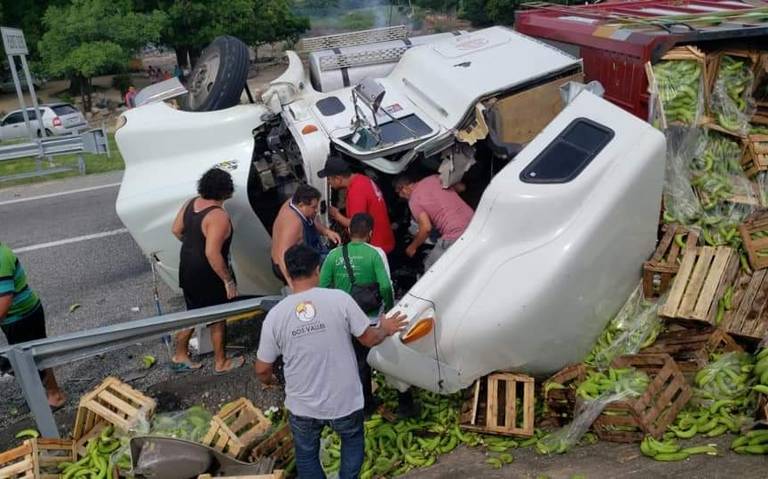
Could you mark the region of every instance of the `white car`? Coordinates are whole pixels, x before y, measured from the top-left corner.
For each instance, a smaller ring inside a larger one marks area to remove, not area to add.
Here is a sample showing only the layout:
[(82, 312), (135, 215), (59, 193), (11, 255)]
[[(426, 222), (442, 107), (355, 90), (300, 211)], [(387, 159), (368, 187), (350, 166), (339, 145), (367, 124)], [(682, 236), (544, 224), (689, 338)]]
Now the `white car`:
[[(664, 172), (665, 138), (645, 122), (574, 83), (582, 78), (580, 61), (552, 47), (500, 26), (412, 46), (378, 78), (323, 93), (312, 86), (324, 83), (306, 72), (297, 54), (290, 52), (287, 70), (254, 104), (239, 104), (215, 111), (181, 111), (157, 101), (125, 112), (115, 138), (127, 165), (117, 203), (117, 212), (143, 251), (157, 259), (165, 281), (176, 286), (180, 243), (169, 233), (172, 220), (183, 202), (194, 194), (197, 178), (215, 164), (231, 171), (236, 185), (235, 195), (226, 205), (234, 224), (232, 255), (240, 290), (250, 294), (275, 294), (281, 289), (270, 268), (270, 232), (276, 211), (301, 181), (314, 185), (323, 193), (323, 213), (334, 197), (318, 174), (330, 152), (339, 152), (376, 180), (385, 191), (394, 223), (406, 226), (411, 219), (390, 189), (391, 179), (408, 168), (441, 172), (447, 184), (463, 179), (467, 195), (479, 198), (474, 217), (465, 233), (403, 296), (393, 309), (405, 312), (411, 321), (407, 331), (373, 348), (367, 360), (401, 390), (413, 384), (436, 392), (451, 392), (469, 386), (478, 377), (503, 368), (540, 375), (581, 359), (639, 281), (639, 265), (654, 249)], [(219, 76), (233, 77), (242, 59), (232, 52), (231, 40), (218, 40), (204, 54), (190, 79), (187, 105), (203, 110), (230, 94), (224, 103), (238, 103), (240, 90), (223, 88)], [(354, 68), (355, 54), (342, 52), (325, 64), (328, 73), (339, 75), (339, 67)]]
[[(65, 103), (39, 104), (42, 115), (42, 127), (37, 120), (35, 108), (27, 108), (27, 113), (31, 128), (38, 137), (42, 136), (43, 128), (46, 136), (55, 136), (79, 133), (82, 130), (87, 128), (87, 121), (81, 112), (71, 104)], [(26, 137), (30, 136), (22, 110), (15, 110), (4, 116), (0, 121), (0, 140), (7, 140)]]

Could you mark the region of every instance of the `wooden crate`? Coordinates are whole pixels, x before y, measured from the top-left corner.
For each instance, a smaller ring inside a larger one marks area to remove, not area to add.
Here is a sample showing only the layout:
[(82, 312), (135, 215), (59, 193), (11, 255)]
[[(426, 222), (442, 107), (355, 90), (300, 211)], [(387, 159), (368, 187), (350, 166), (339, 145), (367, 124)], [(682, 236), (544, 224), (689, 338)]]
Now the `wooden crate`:
[(266, 439), (255, 446), (251, 452), (251, 459), (255, 462), (262, 458), (271, 458), (275, 460), (275, 465), (284, 468), (290, 463), (294, 456), (293, 440), (289, 424), (286, 421), (284, 424), (276, 428), (274, 432)]
[(36, 468), (37, 478), (42, 479), (59, 479), (61, 475), (57, 466), (63, 462), (72, 462), (76, 459), (73, 440), (60, 439), (37, 438), (27, 441), (32, 444), (33, 454), (37, 462)]
[(726, 247), (714, 247), (704, 246), (686, 251), (665, 303), (659, 309), (659, 315), (668, 318), (674, 318), (714, 324), (719, 302), (728, 286), (735, 279), (739, 266), (738, 256), (732, 248)]
[(265, 417), (261, 410), (253, 405), (251, 401), (245, 398), (240, 398), (223, 407), (211, 420), (209, 429), (202, 442), (207, 445), (235, 458), (243, 457), (248, 453), (248, 449), (266, 434), (271, 426), (271, 421)]
[(720, 327), (732, 335), (754, 341), (759, 341), (768, 334), (768, 269), (762, 269), (750, 274), (742, 273), (735, 282), (732, 304), (732, 308), (726, 312)]
[(232, 476), (212, 476), (209, 474), (198, 475), (197, 479), (213, 479), (217, 478), (222, 479), (284, 479), (285, 475), (284, 470), (278, 469), (269, 474), (248, 475)]
[(668, 354), (641, 354), (616, 357), (610, 366), (617, 368), (633, 367), (648, 374), (650, 381), (645, 392), (638, 397), (609, 403), (594, 423), (593, 428), (600, 439), (613, 442), (640, 442), (646, 434), (659, 439), (689, 400), (692, 393), (681, 370)]
[(749, 134), (742, 142), (743, 149), (741, 163), (746, 174), (751, 178), (763, 171), (768, 171), (768, 135), (760, 134)]
[(148, 397), (114, 377), (107, 377), (98, 387), (81, 397), (72, 436), (76, 441), (80, 440), (102, 422), (109, 423), (122, 432), (127, 432), (137, 421), (151, 417), (156, 407), (156, 403), (154, 399)]
[(4, 452), (0, 456), (0, 478), (7, 479), (37, 479), (38, 475), (37, 466), (37, 462), (35, 458), (33, 444), (29, 441), (25, 441), (22, 445)]
[(667, 354), (671, 356), (685, 376), (691, 381), (697, 371), (709, 364), (710, 353), (719, 352), (744, 351), (742, 347), (728, 334), (720, 329), (708, 325), (701, 329), (685, 328), (671, 329), (660, 334), (654, 344), (642, 350), (642, 354)]
[[(739, 58), (745, 60), (751, 65), (751, 69), (753, 76), (759, 75), (760, 63), (760, 52), (750, 49), (725, 49), (707, 55), (707, 65), (706, 90), (709, 94), (707, 98), (707, 107), (709, 112), (711, 101), (711, 97), (719, 72), (723, 56), (729, 56)], [(728, 130), (723, 129), (724, 132), (728, 132)]]
[[(698, 232), (694, 230), (689, 230), (681, 225), (669, 224), (662, 227), (663, 235), (651, 259), (645, 262), (643, 266), (643, 291), (645, 298), (649, 299), (660, 296), (668, 290), (674, 277), (678, 272), (684, 252), (695, 248), (698, 240)], [(685, 239), (685, 245), (682, 249), (675, 240), (677, 235), (683, 235)]]
[[(525, 375), (503, 372), (498, 372), (479, 379), (475, 384), (471, 398), (465, 403), (461, 413), (460, 422), (460, 427), (464, 429), (484, 433), (528, 437), (532, 436), (534, 432), (534, 378)], [(521, 400), (522, 413), (518, 409), (518, 398)]]
[[(729, 196), (719, 201), (736, 206), (741, 205), (752, 208), (758, 208), (762, 207), (761, 200), (761, 195), (759, 187), (754, 181), (748, 181), (745, 177), (738, 175), (728, 175), (729, 182), (731, 189)], [(707, 205), (711, 200), (710, 195), (704, 190), (696, 187), (696, 191), (702, 205)]]
[(543, 384), (543, 389), (546, 390), (548, 384), (553, 383), (560, 384), (564, 388), (551, 389), (543, 394), (546, 409), (545, 418), (546, 421), (556, 426), (561, 426), (567, 424), (572, 420), (576, 402), (576, 387), (586, 378), (586, 366), (581, 363), (567, 366), (546, 380)]
[(768, 211), (758, 211), (749, 216), (739, 227), (743, 242), (744, 248), (748, 254), (749, 262), (753, 270), (759, 270), (768, 267), (768, 235)]

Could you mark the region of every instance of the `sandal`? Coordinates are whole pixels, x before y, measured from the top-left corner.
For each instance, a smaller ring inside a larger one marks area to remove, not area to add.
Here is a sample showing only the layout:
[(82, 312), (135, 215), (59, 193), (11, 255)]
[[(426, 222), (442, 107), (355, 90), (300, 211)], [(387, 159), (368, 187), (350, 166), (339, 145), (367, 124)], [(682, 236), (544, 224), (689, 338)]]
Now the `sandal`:
[(230, 359), (230, 366), (222, 371), (217, 371), (214, 366), (214, 375), (221, 375), (226, 374), (230, 372), (243, 366), (245, 362), (245, 358), (242, 356), (235, 356)]
[(202, 363), (194, 363), (190, 360), (181, 362), (175, 362), (171, 359), (170, 368), (174, 373), (180, 373), (198, 370), (202, 368)]

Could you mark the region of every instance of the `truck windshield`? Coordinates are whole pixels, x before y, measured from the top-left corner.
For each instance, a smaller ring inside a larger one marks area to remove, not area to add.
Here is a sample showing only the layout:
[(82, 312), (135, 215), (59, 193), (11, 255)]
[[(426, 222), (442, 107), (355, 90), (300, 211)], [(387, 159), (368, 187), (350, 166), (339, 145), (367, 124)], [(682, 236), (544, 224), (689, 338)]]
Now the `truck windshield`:
[(409, 114), (395, 121), (390, 121), (380, 124), (377, 132), (370, 128), (361, 129), (349, 135), (342, 137), (341, 141), (350, 145), (357, 149), (368, 151), (382, 149), (408, 139), (416, 139), (409, 129), (415, 133), (420, 137), (430, 134), (433, 130), (422, 120), (415, 114)]

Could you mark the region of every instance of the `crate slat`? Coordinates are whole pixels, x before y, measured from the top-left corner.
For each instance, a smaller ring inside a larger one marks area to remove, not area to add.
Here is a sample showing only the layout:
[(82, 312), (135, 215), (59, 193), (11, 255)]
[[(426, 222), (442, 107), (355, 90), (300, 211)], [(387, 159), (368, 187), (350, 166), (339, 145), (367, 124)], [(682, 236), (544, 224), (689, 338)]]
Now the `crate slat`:
[(250, 457), (255, 462), (262, 458), (269, 458), (273, 459), (277, 467), (286, 467), (294, 456), (293, 441), (289, 424), (286, 422), (279, 427), (266, 439), (257, 444), (253, 449)]
[(726, 311), (722, 326), (724, 330), (733, 335), (755, 341), (761, 340), (768, 332), (768, 269), (764, 269), (755, 272), (751, 275), (745, 273), (740, 276), (736, 283), (733, 295), (733, 306), (730, 311)]

